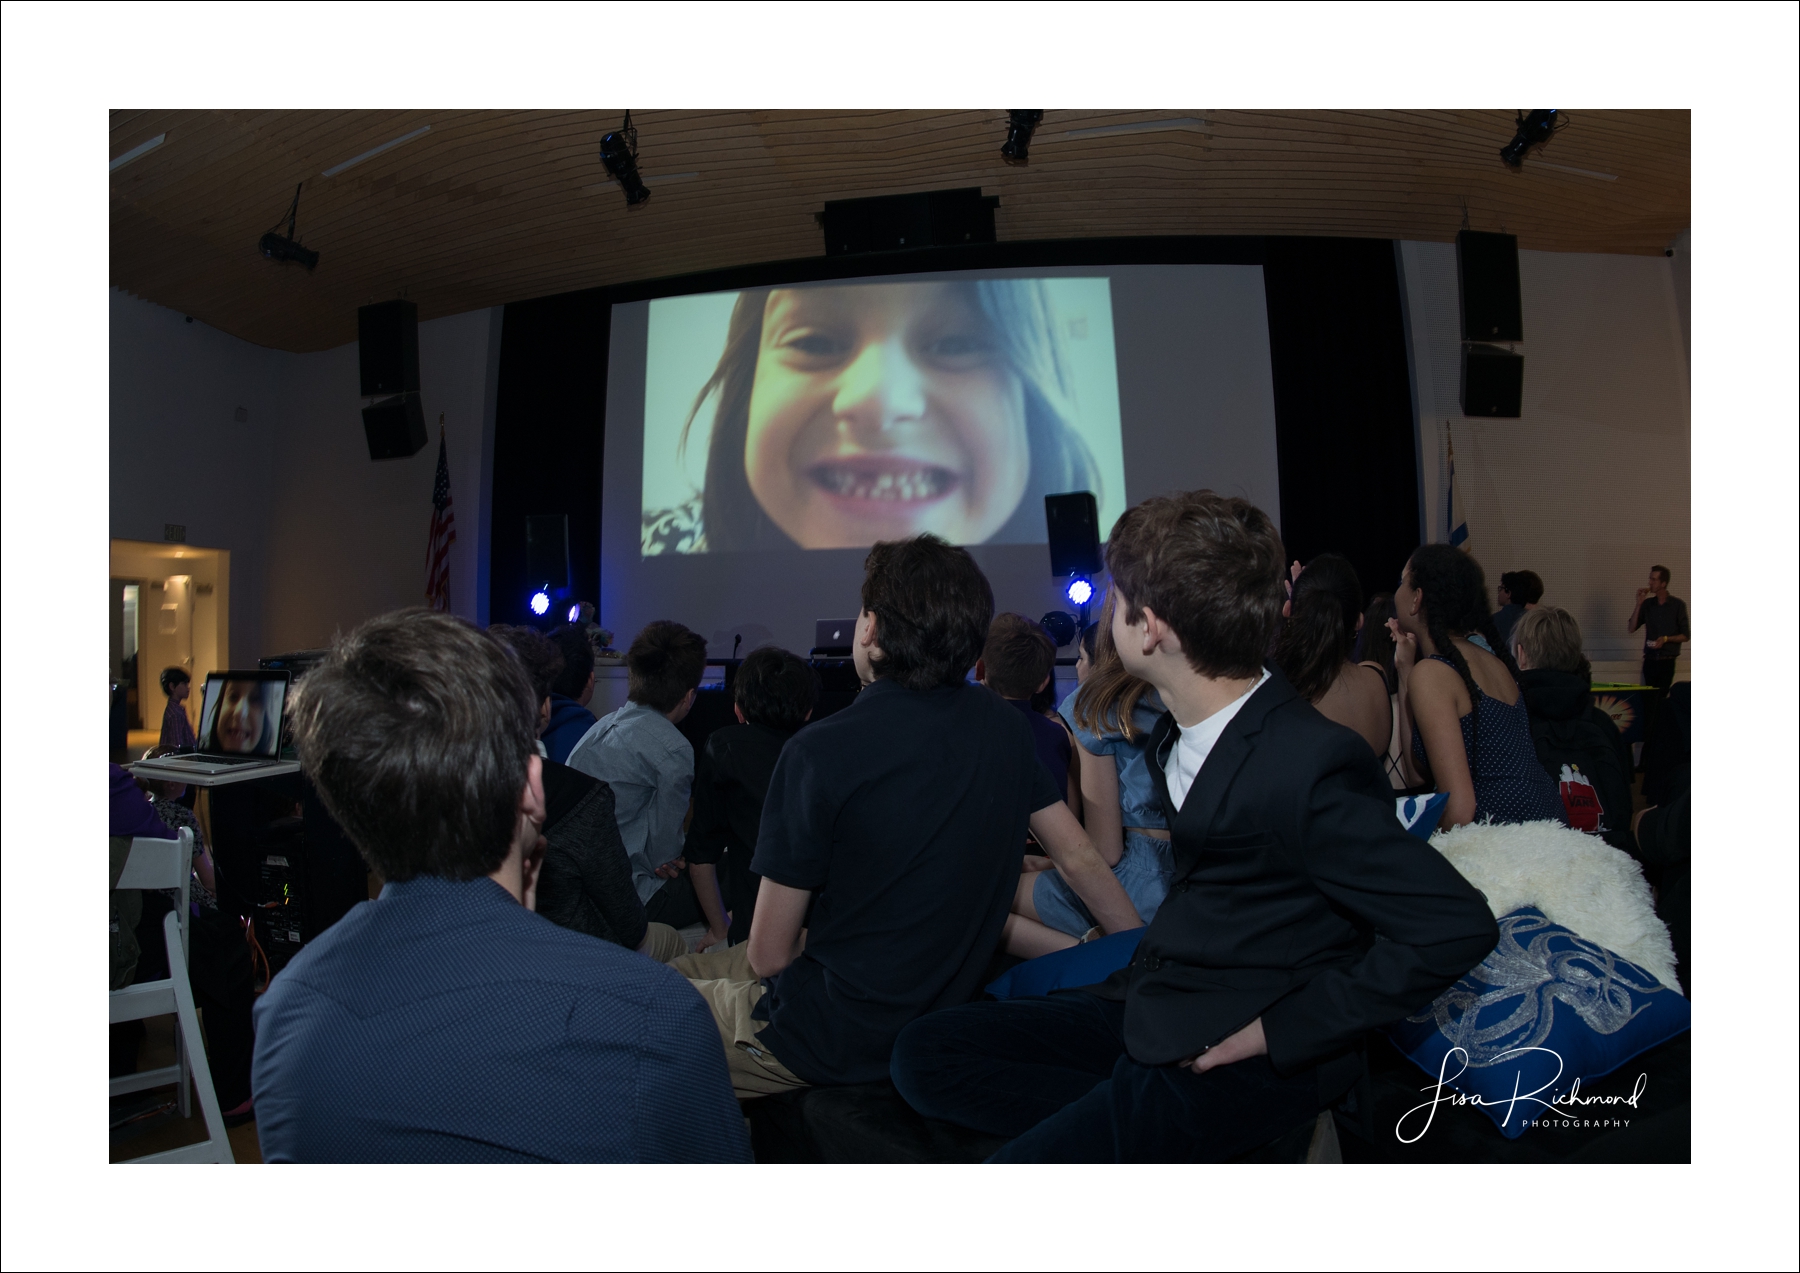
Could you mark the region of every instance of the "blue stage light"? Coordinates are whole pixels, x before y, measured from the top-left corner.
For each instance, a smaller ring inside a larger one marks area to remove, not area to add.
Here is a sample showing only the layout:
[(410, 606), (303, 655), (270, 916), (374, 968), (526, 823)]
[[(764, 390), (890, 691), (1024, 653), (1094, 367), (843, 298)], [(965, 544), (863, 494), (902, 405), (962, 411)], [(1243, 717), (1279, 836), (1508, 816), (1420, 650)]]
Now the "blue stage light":
[(1090, 582), (1084, 578), (1077, 577), (1071, 580), (1066, 591), (1066, 595), (1071, 603), (1078, 606), (1084, 606), (1088, 604), (1094, 595), (1094, 590)]
[(541, 617), (548, 613), (551, 601), (548, 591), (541, 589), (533, 593), (529, 601), (529, 607), (534, 615)]
[(569, 607), (566, 616), (566, 621), (571, 624), (576, 623), (580, 620), (581, 614), (581, 603), (577, 602)]

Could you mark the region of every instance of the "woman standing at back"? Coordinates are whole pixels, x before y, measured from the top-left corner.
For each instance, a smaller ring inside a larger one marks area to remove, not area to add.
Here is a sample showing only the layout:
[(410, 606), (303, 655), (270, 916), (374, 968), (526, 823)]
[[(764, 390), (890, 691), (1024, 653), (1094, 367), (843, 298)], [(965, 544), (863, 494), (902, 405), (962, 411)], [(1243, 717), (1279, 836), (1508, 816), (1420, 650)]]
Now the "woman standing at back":
[(1394, 635), (1402, 735), (1419, 774), (1449, 796), (1441, 824), (1448, 828), (1479, 820), (1512, 823), (1566, 819), (1555, 784), (1537, 761), (1527, 710), (1510, 667), (1494, 651), (1503, 649), (1487, 608), (1485, 581), (1479, 563), (1451, 545), (1420, 546), (1407, 563), (1394, 596), (1395, 618), (1389, 622)]
[(1384, 672), (1372, 662), (1359, 665), (1350, 660), (1362, 622), (1363, 592), (1357, 572), (1348, 560), (1335, 554), (1322, 554), (1302, 569), (1297, 561), (1273, 658), (1294, 689), (1325, 716), (1359, 734), (1378, 757), (1386, 756), (1394, 720)]

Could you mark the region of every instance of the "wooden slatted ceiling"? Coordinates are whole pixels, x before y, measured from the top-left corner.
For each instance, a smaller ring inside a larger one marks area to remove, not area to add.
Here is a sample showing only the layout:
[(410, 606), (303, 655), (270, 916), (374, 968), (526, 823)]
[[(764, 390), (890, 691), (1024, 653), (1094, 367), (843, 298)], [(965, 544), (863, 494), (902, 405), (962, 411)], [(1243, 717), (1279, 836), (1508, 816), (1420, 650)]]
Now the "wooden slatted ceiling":
[[(116, 286), (262, 345), (301, 352), (354, 340), (356, 307), (405, 294), (425, 319), (567, 290), (819, 254), (823, 243), (814, 216), (825, 200), (973, 185), (1002, 197), (997, 224), (1003, 241), (1134, 235), (1294, 234), (1449, 240), (1461, 224), (1516, 234), (1525, 249), (1658, 254), (1689, 221), (1689, 112), (1570, 110), (1571, 124), (1515, 173), (1497, 159), (1513, 128), (1512, 111), (1195, 111), (1047, 111), (1025, 169), (1000, 163), (1005, 111), (774, 112), (644, 111), (633, 113), (652, 200), (630, 211), (598, 161), (599, 136), (618, 125), (623, 111), (113, 111), (109, 154), (118, 156), (161, 132), (165, 143), (112, 173), (111, 278)], [(261, 258), (256, 240), (280, 220), (301, 181), (298, 237), (323, 258), (315, 274)], [(428, 124), (431, 131), (327, 179), (324, 170)], [(1071, 131), (1175, 119), (1201, 120), (1161, 130), (1068, 138)]]

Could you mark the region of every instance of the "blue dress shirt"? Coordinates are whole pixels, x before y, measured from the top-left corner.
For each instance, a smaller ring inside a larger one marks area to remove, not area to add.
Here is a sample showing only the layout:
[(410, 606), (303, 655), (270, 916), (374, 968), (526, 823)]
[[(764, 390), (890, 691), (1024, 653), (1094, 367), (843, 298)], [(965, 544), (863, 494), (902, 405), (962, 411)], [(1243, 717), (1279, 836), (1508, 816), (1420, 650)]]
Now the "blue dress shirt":
[(730, 1086), (717, 1027), (703, 1000), (680, 974), (635, 952), (557, 926), (523, 907), (490, 878), (461, 882), (424, 876), (386, 885), (378, 899), (358, 905), (285, 966), (256, 1005), (252, 1081), (262, 1153), (268, 1162), (445, 1162), (449, 1161), (686, 1162), (751, 1161), (743, 1120)]
[(599, 720), (569, 752), (565, 764), (611, 785), (615, 799), (615, 816), (641, 901), (647, 903), (665, 883), (654, 870), (681, 855), (695, 768), (693, 747), (661, 711), (633, 701), (629, 703)]

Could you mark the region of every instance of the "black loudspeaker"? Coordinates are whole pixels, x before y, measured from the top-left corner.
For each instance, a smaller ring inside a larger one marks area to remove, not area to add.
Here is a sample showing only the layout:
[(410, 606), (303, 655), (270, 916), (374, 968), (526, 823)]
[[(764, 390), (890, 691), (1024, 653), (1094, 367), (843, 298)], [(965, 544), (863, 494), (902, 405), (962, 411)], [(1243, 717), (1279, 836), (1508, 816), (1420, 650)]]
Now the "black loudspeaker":
[(371, 397), (418, 393), (420, 389), (416, 305), (409, 301), (395, 300), (358, 308), (358, 332), (361, 397)]
[(1521, 415), (1524, 356), (1490, 345), (1464, 343), (1462, 347), (1461, 398), (1463, 414), (1470, 417), (1495, 417), (1516, 418)]
[(417, 393), (407, 393), (375, 403), (363, 409), (362, 414), (371, 460), (379, 460), (410, 457), (423, 448), (427, 440), (426, 426), (420, 399)]
[(999, 204), (999, 196), (983, 196), (978, 187), (826, 202), (819, 218), (824, 232), (826, 256), (996, 241), (994, 210)]
[(566, 589), (571, 587), (566, 514), (528, 515), (526, 522), (527, 581), (530, 586), (548, 585), (553, 588)]
[(1515, 236), (1462, 230), (1456, 235), (1462, 340), (1469, 341), (1523, 341), (1517, 241)]
[(1097, 501), (1090, 491), (1045, 496), (1046, 521), (1052, 576), (1098, 574), (1102, 568), (1098, 535)]

